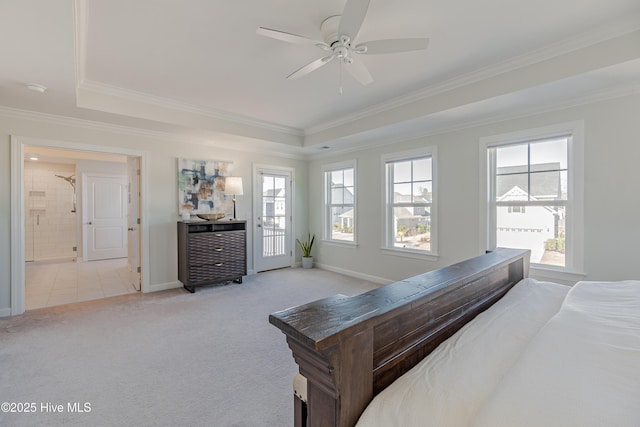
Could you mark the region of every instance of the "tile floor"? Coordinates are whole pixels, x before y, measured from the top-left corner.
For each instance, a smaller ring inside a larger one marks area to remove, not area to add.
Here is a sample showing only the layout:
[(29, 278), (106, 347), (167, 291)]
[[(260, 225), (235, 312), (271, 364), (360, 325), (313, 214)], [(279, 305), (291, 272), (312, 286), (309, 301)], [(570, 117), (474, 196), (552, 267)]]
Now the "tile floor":
[(86, 262), (78, 263), (70, 260), (64, 261), (43, 261), (29, 262), (25, 263), (26, 301), (26, 310), (96, 299), (137, 292), (127, 281), (128, 273), (127, 258)]

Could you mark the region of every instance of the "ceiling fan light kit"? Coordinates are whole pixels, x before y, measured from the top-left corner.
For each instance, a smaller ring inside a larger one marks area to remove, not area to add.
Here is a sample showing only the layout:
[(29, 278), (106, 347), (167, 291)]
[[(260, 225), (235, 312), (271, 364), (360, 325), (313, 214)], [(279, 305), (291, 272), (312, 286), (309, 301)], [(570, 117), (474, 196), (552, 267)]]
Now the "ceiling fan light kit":
[(264, 27), (259, 27), (256, 32), (260, 35), (295, 44), (315, 46), (326, 52), (331, 53), (302, 66), (286, 77), (291, 80), (299, 78), (312, 72), (335, 59), (339, 60), (340, 68), (344, 65), (346, 70), (362, 85), (368, 85), (374, 81), (366, 66), (361, 61), (356, 59), (356, 55), (397, 53), (428, 49), (429, 38), (386, 39), (359, 43), (355, 43), (369, 6), (370, 0), (347, 0), (342, 15), (334, 15), (327, 18), (321, 23), (320, 30), (324, 41), (314, 40), (304, 36)]

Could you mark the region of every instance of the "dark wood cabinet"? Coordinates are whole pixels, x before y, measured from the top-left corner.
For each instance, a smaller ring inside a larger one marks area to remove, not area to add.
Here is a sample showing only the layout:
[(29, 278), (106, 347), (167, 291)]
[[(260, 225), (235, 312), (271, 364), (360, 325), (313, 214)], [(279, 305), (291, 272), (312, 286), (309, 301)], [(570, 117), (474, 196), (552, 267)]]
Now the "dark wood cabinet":
[(219, 284), (231, 281), (242, 284), (242, 277), (247, 274), (246, 265), (246, 221), (240, 220), (233, 221), (178, 221), (178, 279), (189, 292), (195, 292), (195, 287), (213, 284)]

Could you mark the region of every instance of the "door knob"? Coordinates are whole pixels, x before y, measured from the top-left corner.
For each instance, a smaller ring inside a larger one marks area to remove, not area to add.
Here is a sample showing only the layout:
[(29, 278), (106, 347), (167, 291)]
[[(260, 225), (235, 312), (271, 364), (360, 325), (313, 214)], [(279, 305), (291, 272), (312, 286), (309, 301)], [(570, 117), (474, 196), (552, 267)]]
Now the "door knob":
[(87, 225), (92, 225), (92, 222), (90, 221), (85, 223)]
[(134, 227), (130, 227), (126, 230), (130, 231), (134, 231), (136, 229)]

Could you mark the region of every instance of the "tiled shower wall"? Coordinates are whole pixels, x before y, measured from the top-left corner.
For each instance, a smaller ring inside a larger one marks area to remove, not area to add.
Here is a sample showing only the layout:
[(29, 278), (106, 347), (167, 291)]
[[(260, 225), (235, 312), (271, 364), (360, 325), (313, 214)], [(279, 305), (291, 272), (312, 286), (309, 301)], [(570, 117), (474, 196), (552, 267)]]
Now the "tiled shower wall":
[(76, 252), (72, 249), (77, 246), (76, 235), (76, 213), (72, 213), (74, 191), (69, 182), (54, 175), (66, 176), (75, 175), (76, 167), (72, 164), (65, 164), (34, 162), (25, 162), (24, 168), (25, 230), (25, 261), (32, 261), (61, 258), (76, 257)]

